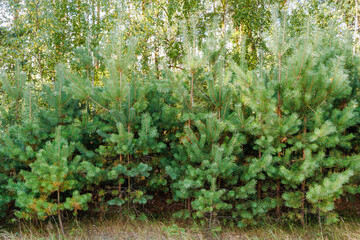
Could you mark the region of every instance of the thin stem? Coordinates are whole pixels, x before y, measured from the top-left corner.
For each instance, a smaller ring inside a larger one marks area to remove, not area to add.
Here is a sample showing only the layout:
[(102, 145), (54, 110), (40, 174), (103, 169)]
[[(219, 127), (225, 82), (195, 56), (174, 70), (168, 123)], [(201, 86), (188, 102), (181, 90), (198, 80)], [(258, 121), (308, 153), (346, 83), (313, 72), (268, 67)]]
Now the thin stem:
[(64, 228), (63, 225), (61, 216), (60, 203), (60, 188), (58, 188), (57, 193), (58, 210), (58, 218), (60, 226), (61, 231), (64, 236), (65, 236)]

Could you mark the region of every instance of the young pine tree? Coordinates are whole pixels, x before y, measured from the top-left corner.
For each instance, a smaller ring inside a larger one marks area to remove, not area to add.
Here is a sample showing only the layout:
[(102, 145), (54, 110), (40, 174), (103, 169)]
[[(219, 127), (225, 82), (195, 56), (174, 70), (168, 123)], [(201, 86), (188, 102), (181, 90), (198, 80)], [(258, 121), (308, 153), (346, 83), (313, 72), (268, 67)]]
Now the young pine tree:
[[(283, 206), (294, 209), (287, 212), (288, 215), (305, 223), (311, 214), (316, 214), (320, 220), (324, 216), (327, 222), (337, 221), (334, 212), (334, 200), (341, 196), (345, 184), (349, 183), (357, 164), (357, 156), (343, 156), (343, 150), (351, 147), (352, 134), (345, 131), (356, 124), (357, 113), (355, 111), (357, 103), (353, 101), (348, 102), (346, 107), (342, 107), (339, 100), (346, 98), (350, 93), (351, 89), (344, 63), (344, 58), (337, 50), (337, 46), (344, 44), (343, 39), (335, 39), (325, 31), (316, 31), (310, 36), (309, 31), (305, 33), (294, 41), (291, 51), (286, 52), (284, 46), (289, 45), (286, 35), (286, 30), (275, 31), (270, 46), (277, 62), (274, 68), (269, 71), (260, 70), (251, 72), (243, 72), (240, 68), (236, 68), (243, 98), (243, 114), (247, 114), (256, 120), (255, 131), (247, 132), (254, 137), (253, 147), (260, 155), (262, 151), (270, 151), (274, 159), (266, 170), (267, 184), (262, 186), (260, 190), (265, 191), (262, 195), (269, 194), (269, 190), (275, 191), (277, 203), (277, 214)], [(272, 189), (271, 185), (277, 187)]]
[(18, 182), (18, 188), (16, 204), (20, 209), (16, 214), (20, 218), (30, 219), (34, 217), (41, 220), (45, 220), (48, 216), (57, 215), (63, 234), (64, 230), (61, 216), (63, 210), (71, 210), (76, 215), (78, 210), (87, 210), (88, 206), (87, 204), (91, 198), (91, 194), (81, 194), (78, 190), (80, 183), (77, 179), (76, 175), (78, 174), (81, 161), (81, 156), (73, 156), (75, 148), (74, 143), (69, 143), (61, 137), (61, 128), (59, 127), (56, 132), (56, 136), (53, 142), (47, 142), (43, 149), (38, 152), (35, 162), (30, 164), (31, 171), (21, 171), (20, 174), (24, 177), (24, 182)]

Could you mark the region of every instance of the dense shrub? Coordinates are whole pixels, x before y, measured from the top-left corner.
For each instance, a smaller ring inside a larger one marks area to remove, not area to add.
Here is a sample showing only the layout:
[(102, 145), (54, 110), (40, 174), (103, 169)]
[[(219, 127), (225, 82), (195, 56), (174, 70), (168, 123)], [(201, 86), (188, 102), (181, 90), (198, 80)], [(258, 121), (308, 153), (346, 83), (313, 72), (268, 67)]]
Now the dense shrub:
[[(123, 44), (120, 34), (114, 33), (105, 39), (99, 55), (104, 59), (106, 71), (100, 82), (91, 82), (87, 49), (77, 49), (73, 62), (80, 70), (72, 71), (65, 66), (58, 66), (56, 82), (34, 86), (26, 81), (19, 67), (11, 77), (2, 77), (2, 89), (5, 94), (1, 100), (0, 177), (0, 198), (1, 216), (14, 209), (16, 217), (42, 220), (52, 215), (58, 215), (60, 223), (63, 211), (87, 210), (90, 204), (95, 211), (105, 212), (109, 205), (146, 204), (156, 192), (165, 192), (173, 201), (185, 201), (184, 209), (175, 213), (175, 217), (192, 217), (212, 223), (219, 221), (234, 223), (241, 227), (258, 222), (265, 215), (285, 216), (304, 222), (314, 214), (329, 223), (337, 220), (334, 201), (346, 193), (358, 193), (359, 189), (356, 183), (359, 168), (358, 141), (359, 110), (358, 105), (358, 57), (352, 55), (352, 44), (345, 36), (338, 36), (332, 31), (308, 30), (298, 37), (290, 39), (283, 30), (275, 30), (268, 38), (269, 57), (253, 70), (248, 70), (245, 61), (239, 66), (229, 60), (226, 53), (226, 39), (220, 39), (209, 30), (208, 39), (200, 44), (195, 41), (186, 41), (184, 65), (180, 70), (163, 66), (162, 74), (145, 74), (136, 67), (135, 39)], [(196, 39), (190, 35), (184, 39)]]

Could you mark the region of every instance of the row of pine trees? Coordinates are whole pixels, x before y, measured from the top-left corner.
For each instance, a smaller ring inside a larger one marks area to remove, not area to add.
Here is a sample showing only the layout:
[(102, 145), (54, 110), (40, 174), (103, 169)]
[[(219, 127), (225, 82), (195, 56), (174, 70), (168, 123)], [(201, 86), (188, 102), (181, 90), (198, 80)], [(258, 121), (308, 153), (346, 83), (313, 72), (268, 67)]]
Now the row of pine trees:
[(352, 41), (345, 33), (341, 35), (330, 28), (324, 30), (308, 27), (299, 36), (290, 37), (280, 22), (275, 22), (273, 33), (268, 35), (267, 52), (260, 52), (260, 61), (254, 69), (248, 68), (244, 59), (236, 64), (226, 55), (227, 37), (209, 28), (207, 38), (199, 43), (195, 30), (183, 36), (185, 55), (181, 67), (162, 65), (160, 73), (142, 71), (137, 63), (135, 38), (123, 42), (123, 33), (117, 28), (103, 39), (99, 55), (107, 70), (98, 82), (92, 82), (91, 71), (92, 58), (87, 48), (78, 48), (72, 61), (76, 69), (70, 70), (66, 64), (57, 66), (55, 82), (29, 83), (18, 65), (17, 70), (1, 77), (0, 150), (0, 216), (9, 218), (13, 213), (17, 218), (45, 220), (52, 216), (57, 217), (61, 227), (65, 212), (76, 215), (81, 211), (104, 213), (113, 207), (145, 205), (160, 195), (169, 200), (183, 204), (182, 210), (175, 212), (174, 217), (193, 218), (203, 223), (228, 223), (241, 227), (258, 223), (266, 216), (285, 217), (305, 224), (313, 219), (328, 223), (337, 222), (335, 201), (350, 194), (357, 194), (360, 190), (358, 183), (360, 166), (359, 146), (359, 57), (353, 54)]

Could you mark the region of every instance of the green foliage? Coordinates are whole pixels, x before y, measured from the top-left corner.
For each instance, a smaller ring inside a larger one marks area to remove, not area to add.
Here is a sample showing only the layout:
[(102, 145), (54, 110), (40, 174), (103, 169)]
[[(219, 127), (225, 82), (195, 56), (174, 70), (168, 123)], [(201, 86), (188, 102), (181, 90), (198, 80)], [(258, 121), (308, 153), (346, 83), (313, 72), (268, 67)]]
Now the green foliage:
[[(130, 1), (132, 7), (118, 6), (137, 14), (119, 15), (114, 29), (106, 28), (105, 23), (115, 22), (115, 18), (106, 19), (117, 11), (102, 15), (103, 11), (114, 9), (100, 1), (60, 3), (59, 9), (53, 9), (43, 18), (37, 13), (46, 6), (53, 6), (52, 2), (27, 1), (25, 9), (38, 15), (21, 16), (17, 21), (24, 23), (23, 36), (28, 47), (31, 62), (17, 64), (13, 74), (8, 70), (1, 78), (0, 117), (0, 215), (5, 216), (11, 212), (22, 218), (43, 220), (57, 214), (60, 225), (64, 211), (77, 215), (80, 210), (102, 214), (111, 208), (140, 207), (160, 195), (171, 201), (183, 202), (186, 206), (172, 215), (177, 218), (194, 218), (202, 224), (208, 224), (215, 234), (220, 228), (218, 222), (242, 227), (259, 223), (267, 216), (286, 217), (304, 223), (313, 217), (331, 224), (337, 220), (335, 201), (346, 194), (360, 193), (358, 184), (360, 164), (359, 149), (359, 57), (353, 54), (354, 50), (350, 36), (331, 27), (325, 28), (291, 26), (283, 12), (264, 7), (278, 1), (221, 1), (215, 1), (210, 14), (202, 1), (159, 1), (158, 8), (145, 1)], [(236, 29), (232, 32), (227, 29), (227, 14), (232, 8)], [(34, 30), (36, 38), (25, 40), (34, 33), (26, 31), (27, 27)], [(176, 225), (167, 232), (182, 231)], [(65, 33), (71, 36), (69, 42), (64, 41)], [(249, 40), (236, 41), (245, 34)], [(190, 16), (194, 13), (200, 15), (197, 20)], [(278, 12), (270, 20), (270, 11)], [(52, 32), (47, 28), (56, 22)], [(38, 25), (33, 22), (33, 17), (38, 18)], [(287, 7), (282, 3), (279, 10)], [(126, 23), (134, 28), (125, 28)]]
[[(187, 135), (182, 140), (185, 150), (185, 154), (189, 157), (188, 161), (184, 161), (186, 158), (182, 156), (179, 160), (179, 164), (184, 165), (185, 171), (179, 177), (173, 187), (175, 190), (175, 198), (194, 198), (192, 205), (194, 209), (196, 217), (202, 217), (207, 213), (215, 213), (219, 211), (231, 209), (231, 204), (227, 203), (226, 194), (226, 190), (221, 186), (223, 180), (226, 187), (237, 184), (237, 178), (232, 179), (236, 170), (235, 158), (234, 153), (238, 152), (243, 139), (239, 135), (235, 135), (230, 138), (224, 132), (225, 128), (225, 124), (212, 116), (209, 116), (205, 123), (198, 121), (196, 124), (197, 129), (199, 129), (199, 138), (188, 126), (185, 130)], [(166, 169), (170, 172), (177, 171), (170, 168)], [(181, 166), (177, 166), (179, 169)]]
[[(19, 173), (23, 176), (24, 182), (19, 182), (17, 188), (18, 188), (17, 195), (16, 204), (21, 210), (15, 214), (16, 216), (28, 219), (34, 217), (44, 219), (49, 216), (54, 215), (65, 209), (73, 211), (75, 215), (78, 210), (87, 210), (87, 204), (91, 198), (90, 193), (80, 195), (79, 191), (71, 191), (77, 188), (80, 183), (76, 178), (76, 174), (79, 172), (78, 167), (82, 161), (80, 156), (73, 157), (74, 149), (74, 144), (68, 144), (61, 136), (61, 128), (58, 128), (54, 142), (48, 142), (42, 150), (40, 150), (34, 162), (30, 164), (31, 171), (22, 171)], [(70, 197), (63, 197), (63, 195), (69, 195)], [(55, 198), (53, 193), (57, 193)]]

